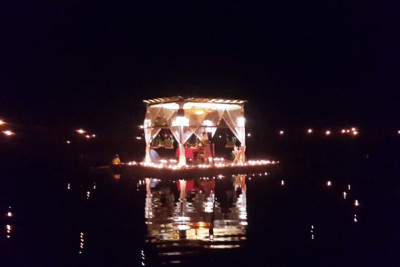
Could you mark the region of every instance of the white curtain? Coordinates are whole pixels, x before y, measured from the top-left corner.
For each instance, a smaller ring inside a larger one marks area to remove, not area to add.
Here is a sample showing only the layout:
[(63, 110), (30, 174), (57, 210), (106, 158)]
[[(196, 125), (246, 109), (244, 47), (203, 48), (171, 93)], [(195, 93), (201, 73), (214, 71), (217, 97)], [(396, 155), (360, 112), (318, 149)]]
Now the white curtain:
[(144, 123), (144, 130), (146, 146), (145, 155), (145, 162), (151, 162), (150, 153), (150, 146), (151, 142), (157, 135), (160, 131), (162, 127), (168, 126), (169, 121), (171, 116), (174, 114), (175, 110), (171, 109), (167, 109), (160, 105), (154, 106), (148, 106), (146, 112)]
[(245, 146), (245, 127), (244, 110), (242, 109), (236, 109), (234, 110), (225, 110), (222, 116), (222, 117), (229, 128), (232, 132), (237, 138), (240, 142), (243, 147)]

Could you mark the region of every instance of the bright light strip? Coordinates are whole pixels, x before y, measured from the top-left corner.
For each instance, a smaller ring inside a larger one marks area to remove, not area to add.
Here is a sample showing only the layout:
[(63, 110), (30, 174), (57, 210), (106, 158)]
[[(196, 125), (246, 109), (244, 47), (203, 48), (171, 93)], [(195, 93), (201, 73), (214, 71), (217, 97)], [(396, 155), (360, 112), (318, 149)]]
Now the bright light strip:
[(172, 121), (172, 126), (187, 126), (188, 128), (189, 124), (189, 119), (183, 116), (177, 116), (173, 122)]

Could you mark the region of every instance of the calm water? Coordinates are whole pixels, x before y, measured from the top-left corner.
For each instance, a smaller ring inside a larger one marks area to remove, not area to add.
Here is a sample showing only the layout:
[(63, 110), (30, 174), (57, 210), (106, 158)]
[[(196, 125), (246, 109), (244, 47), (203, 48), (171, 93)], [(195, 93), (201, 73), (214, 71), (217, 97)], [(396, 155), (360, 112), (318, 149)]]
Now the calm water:
[[(2, 175), (0, 202), (2, 230), (0, 240), (2, 266), (157, 266), (161, 265), (258, 266), (398, 266), (400, 262), (396, 254), (400, 237), (399, 222), (400, 184), (398, 180), (397, 160), (392, 154), (379, 151), (368, 154), (358, 150), (351, 155), (333, 147), (322, 153), (319, 149), (307, 150), (299, 156), (282, 155), (279, 166), (274, 167), (267, 173), (251, 173), (244, 177), (226, 177), (215, 180), (197, 180), (186, 187), (193, 190), (182, 198), (175, 181), (151, 182), (151, 194), (146, 189), (143, 177), (121, 177), (117, 179), (108, 171), (53, 164), (7, 170)], [(354, 206), (357, 199), (360, 206)], [(326, 185), (329, 179), (331, 186)]]

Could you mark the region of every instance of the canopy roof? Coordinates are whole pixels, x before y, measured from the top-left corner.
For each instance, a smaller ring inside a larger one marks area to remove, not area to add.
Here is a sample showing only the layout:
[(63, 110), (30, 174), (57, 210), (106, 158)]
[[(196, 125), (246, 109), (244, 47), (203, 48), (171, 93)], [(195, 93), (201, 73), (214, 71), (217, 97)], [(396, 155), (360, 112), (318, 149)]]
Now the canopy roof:
[(231, 99), (206, 98), (188, 97), (177, 96), (173, 96), (171, 97), (167, 97), (144, 100), (143, 101), (144, 103), (149, 104), (172, 103), (185, 102), (206, 103), (212, 103), (231, 104), (243, 104), (247, 102), (247, 100)]

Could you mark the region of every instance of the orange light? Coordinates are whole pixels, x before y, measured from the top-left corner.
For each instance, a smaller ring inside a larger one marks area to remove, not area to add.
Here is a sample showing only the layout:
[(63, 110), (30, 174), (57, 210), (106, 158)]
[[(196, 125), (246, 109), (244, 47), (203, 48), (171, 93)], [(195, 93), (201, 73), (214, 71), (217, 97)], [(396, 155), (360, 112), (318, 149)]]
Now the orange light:
[(2, 120), (0, 120), (0, 125), (2, 125), (7, 124)]
[(11, 136), (15, 134), (15, 133), (9, 130), (5, 130), (4, 132), (3, 130), (3, 134), (8, 135), (6, 136)]

